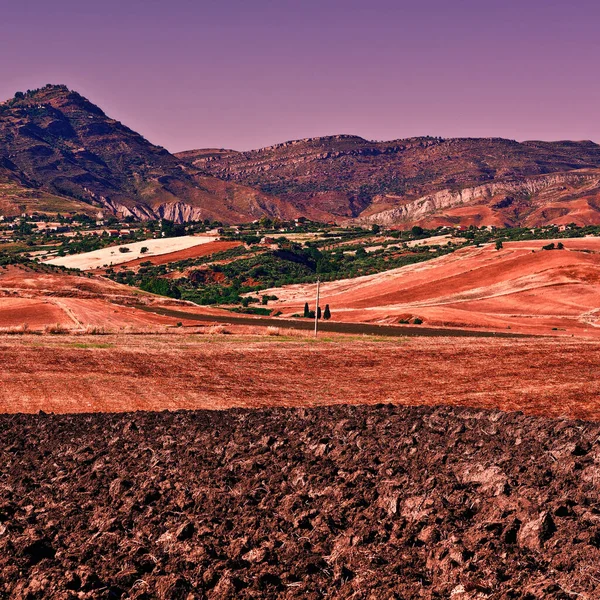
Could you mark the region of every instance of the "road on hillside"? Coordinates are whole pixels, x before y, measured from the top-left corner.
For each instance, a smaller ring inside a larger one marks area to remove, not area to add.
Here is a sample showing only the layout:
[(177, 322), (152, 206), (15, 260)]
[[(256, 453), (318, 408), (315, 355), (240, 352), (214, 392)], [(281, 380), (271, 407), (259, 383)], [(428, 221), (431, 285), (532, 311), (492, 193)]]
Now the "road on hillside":
[[(523, 338), (533, 337), (523, 334), (456, 329), (435, 328), (418, 326), (384, 325), (361, 323), (334, 322), (319, 320), (319, 332), (397, 337), (411, 336), (430, 337), (464, 337)], [(139, 309), (161, 315), (175, 318), (208, 322), (227, 323), (265, 327), (278, 327), (302, 330), (314, 330), (314, 320), (284, 319), (269, 317), (259, 317), (234, 314), (230, 316), (205, 315), (164, 308), (139, 305)]]

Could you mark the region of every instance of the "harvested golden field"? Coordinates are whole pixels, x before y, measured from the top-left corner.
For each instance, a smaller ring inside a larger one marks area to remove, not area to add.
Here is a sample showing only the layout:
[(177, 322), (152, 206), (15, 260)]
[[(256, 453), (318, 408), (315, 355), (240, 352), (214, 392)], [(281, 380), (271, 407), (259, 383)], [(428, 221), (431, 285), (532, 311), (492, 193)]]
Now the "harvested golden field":
[(211, 331), (218, 335), (191, 335), (181, 329), (179, 334), (157, 335), (56, 336), (24, 335), (0, 336), (0, 410), (4, 412), (78, 412), (183, 409), (221, 409), (229, 407), (315, 406), (347, 403), (358, 404), (395, 403), (405, 405), (450, 405), (517, 410), (536, 415), (600, 419), (600, 383), (595, 375), (600, 367), (600, 342), (553, 339), (402, 338), (394, 339), (335, 337), (320, 339), (226, 335), (217, 327)]
[[(52, 327), (81, 332), (88, 328), (101, 328), (107, 331), (115, 331), (135, 329), (149, 331), (164, 331), (166, 327), (175, 327), (179, 321), (188, 325), (186, 320), (140, 310), (139, 306), (187, 309), (195, 307), (187, 303), (155, 295), (94, 275), (75, 275), (53, 270), (43, 266), (32, 267), (18, 266), (7, 266), (0, 269), (0, 332), (16, 328), (32, 330), (42, 330)], [(205, 314), (228, 316), (226, 312), (218, 309), (206, 308)], [(195, 320), (188, 324), (197, 324)]]
[(204, 257), (240, 246), (243, 242), (233, 241), (213, 241), (205, 244), (197, 245), (181, 250), (164, 254), (148, 256), (147, 255), (131, 261), (120, 263), (119, 268), (136, 269), (143, 263), (150, 262), (155, 266), (168, 264), (174, 262)]
[[(190, 235), (180, 237), (148, 239), (141, 241), (126, 243), (79, 254), (56, 257), (45, 262), (48, 264), (83, 270), (89, 270), (127, 263), (139, 259), (150, 260), (154, 257), (169, 254), (173, 254), (199, 246), (214, 243), (218, 239), (214, 236), (200, 235), (194, 236)], [(120, 252), (126, 247), (126, 252)]]
[[(466, 247), (444, 257), (367, 276), (321, 284), (321, 305), (330, 304), (333, 320), (348, 322), (396, 323), (419, 319), (427, 326), (516, 332), (537, 335), (556, 335), (596, 337), (600, 334), (600, 238), (591, 237), (557, 240), (535, 240), (504, 243), (504, 248), (498, 251), (492, 244), (481, 247)], [(260, 293), (278, 296), (279, 300), (270, 304), (287, 316), (302, 312), (305, 302), (314, 303), (316, 284), (300, 284), (266, 290)], [(564, 243), (564, 250), (542, 250), (543, 245)]]

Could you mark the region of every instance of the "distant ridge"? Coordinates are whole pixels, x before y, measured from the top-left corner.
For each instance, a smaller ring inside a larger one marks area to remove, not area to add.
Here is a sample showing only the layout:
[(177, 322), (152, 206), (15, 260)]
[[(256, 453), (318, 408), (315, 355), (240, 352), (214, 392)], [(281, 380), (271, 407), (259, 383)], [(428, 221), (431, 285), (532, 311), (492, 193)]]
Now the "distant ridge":
[(287, 200), (304, 213), (315, 218), (354, 219), (391, 225), (409, 226), (416, 223), (431, 226), (465, 224), (484, 225), (540, 225), (556, 220), (560, 222), (600, 223), (597, 206), (600, 202), (599, 175), (595, 170), (600, 168), (600, 146), (591, 141), (523, 142), (500, 138), (452, 138), (420, 137), (379, 142), (366, 140), (358, 136), (344, 134), (295, 140), (251, 151), (241, 152), (230, 150), (197, 150), (176, 154), (207, 174), (254, 187)]
[(102, 109), (65, 85), (49, 85), (17, 95), (0, 104), (0, 214), (19, 214), (23, 212), (96, 212), (100, 209), (119, 215), (147, 219), (165, 218), (179, 222), (204, 219), (233, 223), (247, 222), (265, 216), (289, 219), (302, 215), (321, 221), (376, 223), (400, 227), (454, 225), (536, 226), (552, 223), (600, 224), (600, 146), (591, 141), (521, 142), (500, 138), (439, 138), (427, 136), (387, 141), (371, 141), (347, 134), (293, 140), (250, 151), (222, 149), (191, 150), (173, 155), (104, 113)]

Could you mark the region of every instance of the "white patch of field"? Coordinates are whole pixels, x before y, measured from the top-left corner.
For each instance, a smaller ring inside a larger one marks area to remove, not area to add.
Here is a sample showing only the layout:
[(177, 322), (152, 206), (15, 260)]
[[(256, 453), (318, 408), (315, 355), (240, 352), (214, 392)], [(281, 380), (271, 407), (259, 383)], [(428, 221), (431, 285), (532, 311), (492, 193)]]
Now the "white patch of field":
[(340, 238), (333, 237), (329, 238), (324, 236), (320, 233), (314, 233), (311, 232), (307, 233), (284, 233), (266, 234), (265, 237), (276, 240), (284, 238), (292, 242), (301, 243), (309, 241), (313, 242), (322, 240), (327, 239), (331, 239), (333, 243)]
[[(54, 258), (45, 262), (53, 265), (82, 270), (88, 270), (109, 267), (141, 258), (148, 258), (182, 250), (216, 241), (220, 238), (213, 236), (182, 236), (180, 237), (150, 239), (138, 242), (127, 243), (85, 253)], [(128, 248), (130, 252), (121, 252), (120, 248)], [(147, 248), (147, 252), (142, 253), (142, 248)]]
[(454, 238), (449, 234), (446, 235), (434, 236), (431, 237), (407, 242), (407, 246), (411, 247), (427, 245), (446, 245), (450, 242), (454, 242), (458, 241), (460, 243), (464, 242), (465, 240), (461, 238)]

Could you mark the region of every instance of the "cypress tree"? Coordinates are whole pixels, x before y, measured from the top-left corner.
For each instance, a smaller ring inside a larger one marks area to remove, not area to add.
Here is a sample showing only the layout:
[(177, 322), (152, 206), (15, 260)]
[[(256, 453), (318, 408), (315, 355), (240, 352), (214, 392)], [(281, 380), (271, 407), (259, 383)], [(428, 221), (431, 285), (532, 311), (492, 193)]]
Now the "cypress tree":
[(324, 311), (323, 317), (325, 320), (329, 320), (331, 316), (330, 309), (328, 304), (326, 304)]
[(317, 309), (317, 319), (321, 319), (322, 315), (321, 307), (319, 306)]
[(310, 311), (309, 306), (307, 301), (304, 306), (304, 315), (303, 313), (304, 318), (308, 318), (310, 315)]

